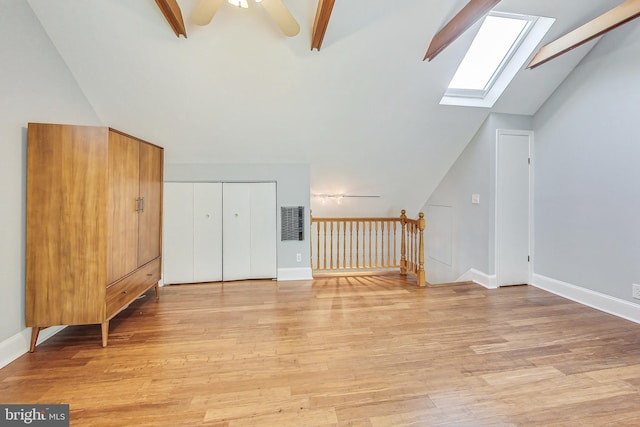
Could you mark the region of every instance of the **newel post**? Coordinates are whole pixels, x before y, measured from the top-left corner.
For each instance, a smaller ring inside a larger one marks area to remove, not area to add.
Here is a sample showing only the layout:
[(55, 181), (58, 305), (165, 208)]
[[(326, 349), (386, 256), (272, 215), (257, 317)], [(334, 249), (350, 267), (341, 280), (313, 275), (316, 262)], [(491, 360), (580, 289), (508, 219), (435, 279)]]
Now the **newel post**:
[(400, 272), (401, 274), (406, 275), (407, 273), (406, 249), (406, 218), (407, 220), (406, 214), (406, 210), (402, 209), (400, 218), (401, 226), (401, 249)]
[(418, 225), (419, 231), (419, 266), (417, 274), (417, 281), (418, 285), (422, 287), (426, 286), (426, 280), (424, 266), (424, 231), (426, 226), (426, 222), (424, 217), (424, 213), (420, 212), (419, 215)]

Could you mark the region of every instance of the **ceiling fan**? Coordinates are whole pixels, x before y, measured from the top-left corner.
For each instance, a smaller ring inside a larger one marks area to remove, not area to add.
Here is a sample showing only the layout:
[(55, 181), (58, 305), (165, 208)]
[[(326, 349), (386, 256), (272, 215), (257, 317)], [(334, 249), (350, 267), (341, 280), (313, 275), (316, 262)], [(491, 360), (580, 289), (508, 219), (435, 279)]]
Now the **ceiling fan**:
[[(257, 3), (261, 3), (271, 17), (276, 23), (284, 34), (290, 37), (297, 35), (300, 31), (300, 27), (298, 23), (281, 0), (253, 0)], [(192, 21), (198, 25), (205, 25), (209, 24), (224, 0), (200, 0), (191, 16)], [(228, 2), (239, 7), (248, 8), (248, 0), (228, 0)]]

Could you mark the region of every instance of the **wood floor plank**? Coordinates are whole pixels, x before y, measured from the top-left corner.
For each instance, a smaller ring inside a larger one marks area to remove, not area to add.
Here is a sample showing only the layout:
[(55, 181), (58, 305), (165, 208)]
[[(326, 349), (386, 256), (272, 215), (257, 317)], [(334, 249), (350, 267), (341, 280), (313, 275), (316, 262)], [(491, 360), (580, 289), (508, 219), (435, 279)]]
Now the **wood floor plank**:
[(531, 287), (524, 286), (491, 290), (469, 283), (421, 289), (400, 275), (333, 277), (298, 282), (252, 281), (164, 287), (159, 303), (152, 296), (138, 300), (112, 321), (108, 348), (99, 347), (99, 326), (70, 326), (0, 371), (0, 396), (3, 403), (70, 403), (73, 426), (391, 426), (599, 426), (640, 424), (640, 326)]

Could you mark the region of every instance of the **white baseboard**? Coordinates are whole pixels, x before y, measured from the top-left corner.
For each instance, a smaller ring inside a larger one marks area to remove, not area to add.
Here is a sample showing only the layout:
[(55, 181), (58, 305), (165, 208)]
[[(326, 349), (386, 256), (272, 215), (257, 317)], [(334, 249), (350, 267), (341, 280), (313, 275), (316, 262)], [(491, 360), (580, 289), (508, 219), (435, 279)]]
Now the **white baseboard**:
[(488, 275), (478, 270), (471, 268), (457, 279), (456, 282), (460, 282), (471, 281), (485, 287), (489, 289), (494, 289), (498, 288), (496, 275)]
[[(2, 368), (29, 351), (31, 336), (31, 328), (27, 328), (22, 331), (5, 340), (0, 343), (0, 368)], [(66, 327), (67, 326), (55, 326), (40, 331), (37, 344), (39, 344), (45, 341)]]
[(578, 286), (537, 274), (533, 274), (532, 286), (539, 288), (571, 300), (596, 309), (636, 323), (640, 323), (640, 305)]
[(277, 274), (277, 280), (280, 281), (311, 280), (313, 279), (312, 271), (311, 268), (308, 267), (304, 268), (279, 268)]

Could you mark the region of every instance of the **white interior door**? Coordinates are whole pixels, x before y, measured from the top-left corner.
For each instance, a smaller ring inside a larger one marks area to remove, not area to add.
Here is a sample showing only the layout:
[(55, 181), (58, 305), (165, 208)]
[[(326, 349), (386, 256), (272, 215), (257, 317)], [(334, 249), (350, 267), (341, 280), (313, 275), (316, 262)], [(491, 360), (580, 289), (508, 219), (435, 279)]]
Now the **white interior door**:
[(277, 275), (277, 261), (276, 256), (277, 234), (276, 183), (250, 183), (250, 190), (251, 215), (250, 250), (250, 278), (254, 279), (261, 278), (275, 278)]
[(251, 239), (250, 235), (251, 217), (251, 192), (249, 183), (223, 183), (223, 281), (249, 279), (251, 270)]
[(193, 259), (194, 255), (193, 236), (193, 183), (165, 183), (163, 198), (164, 203), (163, 212), (163, 280), (164, 284), (179, 283), (190, 283), (194, 281), (193, 272)]
[(496, 264), (497, 285), (503, 286), (529, 283), (530, 213), (530, 152), (532, 133), (527, 131), (510, 131), (498, 130), (496, 154)]
[(193, 248), (193, 282), (209, 282), (222, 281), (222, 183), (195, 183), (193, 190), (194, 195), (193, 212)]

